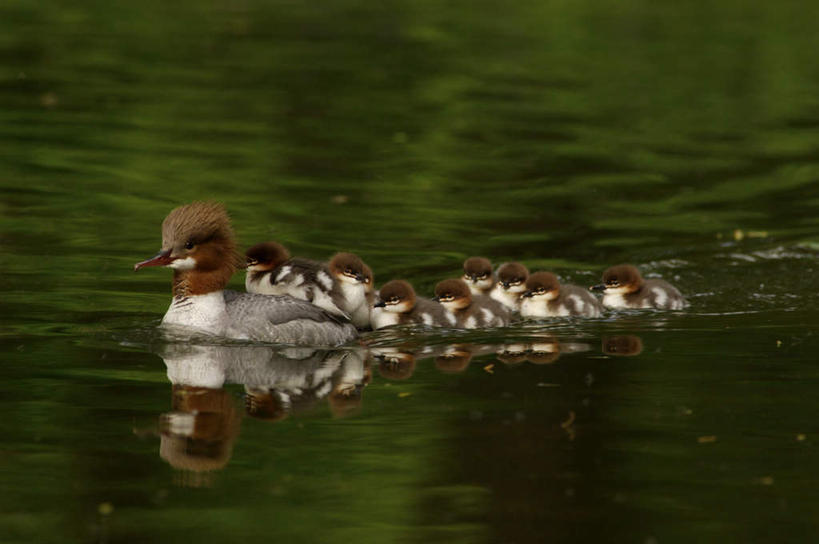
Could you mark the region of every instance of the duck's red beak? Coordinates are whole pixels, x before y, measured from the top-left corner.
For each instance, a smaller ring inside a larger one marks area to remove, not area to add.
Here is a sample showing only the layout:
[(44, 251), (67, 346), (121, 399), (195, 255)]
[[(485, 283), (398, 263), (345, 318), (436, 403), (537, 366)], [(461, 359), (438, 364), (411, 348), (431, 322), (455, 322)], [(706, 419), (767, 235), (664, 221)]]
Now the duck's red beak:
[(161, 251), (153, 257), (147, 260), (138, 263), (134, 265), (134, 272), (144, 267), (155, 266), (166, 266), (175, 260), (171, 256), (171, 249)]

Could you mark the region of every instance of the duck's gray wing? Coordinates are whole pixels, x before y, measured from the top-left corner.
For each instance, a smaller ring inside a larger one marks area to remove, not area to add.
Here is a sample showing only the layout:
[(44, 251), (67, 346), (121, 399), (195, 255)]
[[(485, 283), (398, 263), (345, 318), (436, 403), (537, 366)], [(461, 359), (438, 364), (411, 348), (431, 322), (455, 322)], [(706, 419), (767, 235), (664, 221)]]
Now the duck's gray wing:
[(355, 338), (357, 334), (355, 327), (341, 316), (334, 315), (310, 303), (287, 296), (263, 295), (224, 291), (226, 305), (229, 322), (228, 331), (229, 336), (235, 338), (303, 345), (319, 346), (338, 345)]

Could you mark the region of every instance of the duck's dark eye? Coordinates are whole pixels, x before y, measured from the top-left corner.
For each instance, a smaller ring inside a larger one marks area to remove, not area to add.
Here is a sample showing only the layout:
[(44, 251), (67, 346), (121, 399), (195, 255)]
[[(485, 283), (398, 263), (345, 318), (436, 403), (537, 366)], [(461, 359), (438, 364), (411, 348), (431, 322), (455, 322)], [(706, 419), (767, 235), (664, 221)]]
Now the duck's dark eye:
[(185, 243), (185, 249), (189, 250), (193, 248), (194, 246), (194, 245), (193, 241), (189, 240)]
[(399, 298), (397, 297), (391, 297), (389, 300), (390, 303), (392, 304), (396, 304), (399, 302)]
[(487, 278), (488, 276), (487, 272), (482, 274), (477, 277), (482, 280)]
[(351, 268), (347, 267), (346, 269), (345, 267), (344, 273), (347, 274), (351, 275), (353, 274), (353, 270)]

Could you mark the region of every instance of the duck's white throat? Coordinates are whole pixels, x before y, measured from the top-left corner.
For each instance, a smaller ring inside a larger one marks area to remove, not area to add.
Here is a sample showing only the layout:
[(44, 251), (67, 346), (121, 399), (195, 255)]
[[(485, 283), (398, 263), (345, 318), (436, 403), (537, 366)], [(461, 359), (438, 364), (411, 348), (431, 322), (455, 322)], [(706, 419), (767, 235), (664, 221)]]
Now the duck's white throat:
[(219, 335), (224, 333), (226, 319), (226, 306), (222, 290), (201, 295), (181, 296), (174, 297), (171, 304), (162, 321), (163, 325), (183, 326), (197, 329), (207, 333)]

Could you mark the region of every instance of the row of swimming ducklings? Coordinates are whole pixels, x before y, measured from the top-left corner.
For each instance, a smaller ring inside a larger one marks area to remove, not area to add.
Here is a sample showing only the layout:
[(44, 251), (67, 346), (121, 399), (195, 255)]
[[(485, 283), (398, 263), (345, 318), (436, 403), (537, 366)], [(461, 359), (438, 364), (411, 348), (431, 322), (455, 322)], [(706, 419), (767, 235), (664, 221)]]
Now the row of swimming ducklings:
[[(289, 296), (311, 302), (332, 314), (347, 317), (360, 329), (412, 324), (462, 328), (500, 327), (508, 325), (515, 314), (532, 319), (563, 316), (600, 317), (605, 308), (649, 308), (679, 310), (686, 306), (685, 299), (675, 287), (660, 279), (643, 279), (636, 267), (629, 265), (612, 266), (603, 273), (603, 283), (586, 289), (571, 284), (562, 284), (552, 272), (541, 271), (530, 274), (524, 265), (514, 262), (502, 264), (495, 272), (490, 261), (482, 256), (465, 260), (463, 277), (441, 281), (436, 286), (432, 300), (417, 296), (411, 284), (403, 280), (390, 280), (375, 293), (373, 272), (356, 254), (338, 253), (327, 264), (307, 259), (291, 257), (286, 248), (275, 242), (264, 242), (247, 249), (246, 290), (251, 293)], [(590, 291), (602, 291), (602, 301), (597, 299)]]

